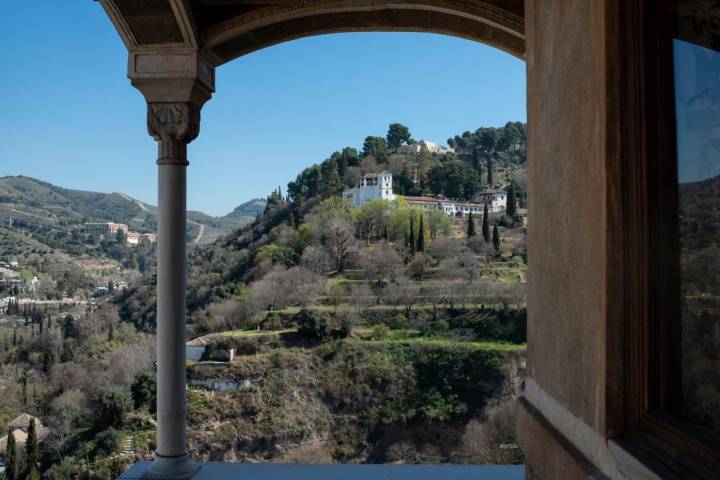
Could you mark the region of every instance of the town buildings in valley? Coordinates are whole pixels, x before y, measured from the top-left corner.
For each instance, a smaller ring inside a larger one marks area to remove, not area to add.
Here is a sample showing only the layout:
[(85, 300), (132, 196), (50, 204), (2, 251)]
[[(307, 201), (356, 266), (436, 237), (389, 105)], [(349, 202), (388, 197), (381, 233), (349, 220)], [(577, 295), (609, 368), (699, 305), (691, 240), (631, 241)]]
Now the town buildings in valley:
[(106, 236), (115, 234), (119, 231), (123, 231), (126, 235), (128, 232), (128, 227), (126, 224), (109, 222), (95, 223), (85, 223), (83, 226), (83, 231), (88, 234), (102, 235)]
[(125, 235), (127, 244), (136, 245), (146, 242), (154, 243), (156, 240), (156, 235), (151, 233), (142, 233), (129, 230), (127, 224), (108, 222), (103, 222), (101, 223), (85, 223), (83, 226), (83, 231), (88, 234), (102, 235), (106, 237), (116, 235), (118, 231), (122, 231)]
[[(439, 209), (449, 216), (466, 216), (470, 214), (479, 215), (483, 214), (485, 203), (487, 202), (489, 213), (495, 213), (504, 212), (507, 207), (507, 193), (503, 191), (491, 191), (477, 194), (471, 202), (456, 201), (441, 197), (419, 196), (407, 196), (403, 197), (407, 204), (413, 206), (425, 209)], [(342, 192), (343, 199), (358, 208), (370, 201), (380, 199), (393, 201), (396, 197), (392, 188), (392, 173), (384, 171), (379, 174), (367, 174), (362, 177), (357, 187)]]
[(128, 231), (126, 236), (128, 244), (133, 245), (137, 245), (144, 242), (148, 242), (152, 243), (156, 242), (156, 234), (148, 233), (141, 233), (132, 231)]

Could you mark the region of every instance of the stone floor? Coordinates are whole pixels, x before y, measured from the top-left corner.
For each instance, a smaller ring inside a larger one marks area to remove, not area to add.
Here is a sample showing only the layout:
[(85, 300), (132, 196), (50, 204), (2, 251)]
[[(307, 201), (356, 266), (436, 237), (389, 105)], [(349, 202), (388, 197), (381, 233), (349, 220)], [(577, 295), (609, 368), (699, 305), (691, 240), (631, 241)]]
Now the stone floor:
[[(523, 480), (525, 476), (524, 466), (518, 465), (344, 465), (260, 464), (200, 463), (198, 471), (191, 480), (237, 480), (353, 480)], [(120, 480), (142, 479), (144, 473), (151, 463), (145, 462), (138, 462), (121, 476)]]

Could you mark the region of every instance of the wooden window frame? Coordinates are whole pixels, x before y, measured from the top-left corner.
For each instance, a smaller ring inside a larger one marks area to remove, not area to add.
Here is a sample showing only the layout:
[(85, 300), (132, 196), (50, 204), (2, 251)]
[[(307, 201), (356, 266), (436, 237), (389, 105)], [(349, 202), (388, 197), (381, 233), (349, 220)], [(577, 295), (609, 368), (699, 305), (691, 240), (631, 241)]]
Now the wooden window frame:
[(682, 398), (680, 285), (677, 165), (673, 48), (674, 0), (628, 0), (619, 3), (621, 33), (620, 50), (621, 151), (623, 184), (624, 294), (623, 336), (624, 340), (624, 426), (621, 444), (668, 478), (720, 478), (720, 445), (717, 438), (698, 432), (679, 419)]

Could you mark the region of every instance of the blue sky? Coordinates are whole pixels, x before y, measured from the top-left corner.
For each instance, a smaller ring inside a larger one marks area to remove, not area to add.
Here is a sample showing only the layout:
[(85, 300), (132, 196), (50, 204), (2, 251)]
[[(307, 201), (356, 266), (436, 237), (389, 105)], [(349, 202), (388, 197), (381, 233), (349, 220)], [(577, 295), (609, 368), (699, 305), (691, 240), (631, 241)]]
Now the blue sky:
[[(509, 120), (525, 120), (525, 62), (482, 44), (440, 35), (404, 33), (353, 33), (313, 37), (290, 42), (247, 55), (217, 69), (216, 95), (204, 108), (200, 136), (189, 146), (188, 208), (221, 216), (252, 197), (265, 196), (273, 189), (293, 179), (301, 169), (328, 157), (332, 152), (347, 146), (360, 147), (366, 135), (384, 135), (390, 122), (406, 123), (416, 139), (425, 138), (442, 144), (449, 136), (483, 126), (500, 126)], [(119, 191), (155, 205), (156, 201), (155, 142), (147, 135), (144, 99), (126, 80), (127, 55), (123, 45), (99, 4), (90, 0), (6, 0), (0, 20), (0, 41), (4, 63), (0, 76), (0, 175), (27, 175), (65, 187), (107, 192)]]

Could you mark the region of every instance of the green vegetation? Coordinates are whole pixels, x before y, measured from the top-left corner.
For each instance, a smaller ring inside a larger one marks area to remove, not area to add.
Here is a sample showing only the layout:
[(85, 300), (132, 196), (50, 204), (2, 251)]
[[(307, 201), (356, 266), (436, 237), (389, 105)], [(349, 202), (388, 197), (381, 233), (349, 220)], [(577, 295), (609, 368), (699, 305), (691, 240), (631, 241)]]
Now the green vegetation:
[[(522, 462), (515, 450), (501, 450), (498, 445), (514, 442), (511, 405), (523, 379), (526, 335), (525, 286), (527, 254), (522, 216), (484, 213), (481, 236), (476, 234), (475, 215), (466, 220), (409, 205), (404, 199), (371, 201), (356, 209), (341, 200), (340, 192), (356, 184), (361, 174), (391, 170), (397, 192), (470, 198), (481, 189), (507, 185), (523, 204), (525, 162), (524, 128), (516, 124), (464, 134), (451, 141), (456, 153), (431, 153), (425, 144), (415, 153), (404, 147), (415, 143), (407, 126), (392, 123), (385, 136), (367, 136), (361, 152), (349, 146), (301, 172), (284, 193), (281, 187), (271, 192), (249, 225), (188, 250), (188, 335), (206, 347), (199, 361), (188, 362), (189, 447), (197, 460), (368, 462)], [(27, 215), (13, 228), (0, 227), (0, 261), (20, 260), (19, 266), (2, 270), (4, 276), (41, 280), (42, 287), (8, 290), (7, 322), (0, 324), (0, 361), (11, 366), (0, 373), (0, 420), (6, 424), (22, 411), (39, 417), (47, 429), (30, 450), (17, 452), (16, 478), (113, 478), (134, 461), (153, 453), (156, 388), (153, 345), (155, 340), (155, 263), (153, 246), (127, 247), (124, 237), (98, 238), (83, 234), (73, 201), (99, 201), (103, 215), (114, 212), (113, 220), (149, 227), (156, 217), (135, 202), (69, 193), (41, 185), (38, 189), (66, 206), (70, 218), (60, 229), (56, 221), (33, 222)], [(36, 197), (36, 215), (45, 211), (32, 180), (7, 180), (13, 187), (0, 202), (0, 209)], [(209, 228), (214, 220), (195, 213), (193, 218)], [(247, 217), (250, 210), (239, 208), (229, 216)], [(95, 287), (108, 285), (108, 292), (92, 293)], [(19, 195), (25, 182), (32, 194)], [(440, 433), (428, 439), (428, 428)]]

